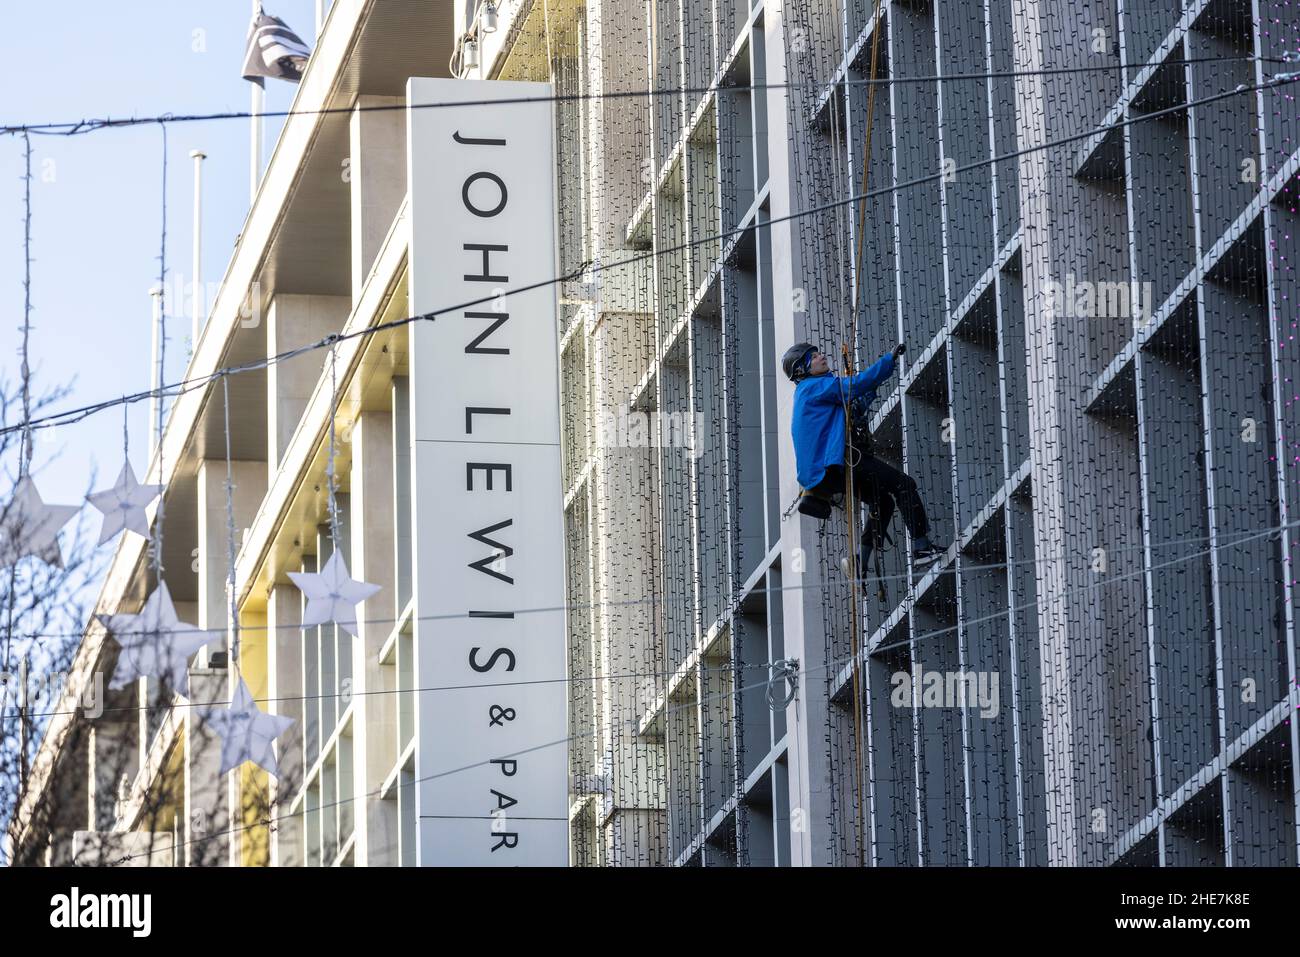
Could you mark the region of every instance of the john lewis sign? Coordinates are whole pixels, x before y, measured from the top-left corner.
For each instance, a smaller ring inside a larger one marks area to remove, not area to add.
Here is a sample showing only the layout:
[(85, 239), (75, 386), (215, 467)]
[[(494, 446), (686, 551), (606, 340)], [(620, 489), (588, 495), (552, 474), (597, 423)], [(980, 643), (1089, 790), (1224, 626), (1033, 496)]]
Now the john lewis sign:
[(565, 594), (558, 384), (556, 275), (551, 104), (547, 102), (482, 105), (482, 101), (551, 96), (549, 84), (410, 79), (407, 104), (475, 101), (476, 105), (407, 109), (411, 312), (421, 314), (482, 300), (410, 326), (413, 468), (417, 752), (415, 766), (419, 862), (428, 865), (565, 865), (568, 861)]

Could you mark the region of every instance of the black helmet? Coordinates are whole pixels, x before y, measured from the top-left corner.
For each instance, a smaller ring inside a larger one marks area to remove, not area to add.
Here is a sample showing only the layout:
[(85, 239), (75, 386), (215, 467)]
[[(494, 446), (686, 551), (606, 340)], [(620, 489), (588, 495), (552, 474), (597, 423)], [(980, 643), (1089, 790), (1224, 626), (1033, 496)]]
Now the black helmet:
[(805, 361), (812, 353), (817, 351), (817, 346), (807, 342), (798, 342), (792, 346), (785, 352), (782, 362), (782, 368), (787, 377), (793, 382), (797, 382), (808, 375), (808, 370), (805, 365)]

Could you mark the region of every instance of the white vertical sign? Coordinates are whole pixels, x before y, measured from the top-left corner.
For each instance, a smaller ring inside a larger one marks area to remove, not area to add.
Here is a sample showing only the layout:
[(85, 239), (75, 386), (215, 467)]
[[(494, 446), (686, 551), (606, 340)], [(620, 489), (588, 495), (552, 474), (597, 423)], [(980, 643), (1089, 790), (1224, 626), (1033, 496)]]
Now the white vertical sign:
[[(564, 865), (568, 864), (565, 593), (558, 383), (558, 336), (552, 119), (550, 84), (412, 78), (408, 83), (409, 271), (411, 313), (439, 313), (410, 327), (410, 376), (412, 403), (416, 684), (418, 861), (427, 865)], [(484, 100), (531, 98), (542, 102), (481, 105)], [(418, 104), (466, 102), (478, 105), (419, 108)]]

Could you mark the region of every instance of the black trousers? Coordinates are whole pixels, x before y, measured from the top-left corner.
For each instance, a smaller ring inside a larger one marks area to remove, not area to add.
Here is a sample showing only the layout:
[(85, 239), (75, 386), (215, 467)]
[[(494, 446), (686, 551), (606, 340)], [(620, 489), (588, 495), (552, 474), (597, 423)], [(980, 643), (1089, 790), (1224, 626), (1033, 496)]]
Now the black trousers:
[[(854, 469), (854, 494), (868, 509), (868, 518), (862, 534), (860, 560), (864, 562), (876, 543), (877, 535), (889, 527), (896, 507), (901, 513), (905, 526), (913, 539), (928, 535), (928, 520), (914, 480), (904, 472), (873, 456), (863, 454)], [(817, 489), (825, 494), (844, 491), (843, 466), (831, 466)]]

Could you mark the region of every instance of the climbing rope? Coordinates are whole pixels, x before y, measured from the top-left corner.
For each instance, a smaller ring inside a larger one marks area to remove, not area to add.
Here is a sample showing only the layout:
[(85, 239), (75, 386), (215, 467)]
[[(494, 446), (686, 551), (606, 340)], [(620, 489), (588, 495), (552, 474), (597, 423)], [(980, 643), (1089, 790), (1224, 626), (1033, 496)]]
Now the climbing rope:
[[(857, 502), (854, 485), (855, 450), (853, 436), (852, 389), (844, 395), (846, 443), (845, 494), (846, 528), (848, 540), (847, 561), (850, 584), (850, 640), (852, 659), (852, 694), (855, 765), (855, 788), (859, 865), (865, 864), (865, 844), (863, 780), (865, 776), (865, 764), (862, 727), (862, 699), (859, 653), (861, 625), (858, 604), (858, 549), (856, 525)], [(856, 348), (857, 316), (861, 301), (865, 216), (865, 196), (869, 179), (876, 85), (879, 60), (879, 39), (882, 29), (881, 2), (875, 1), (867, 108), (862, 156), (862, 186), (858, 208), (858, 223), (854, 267), (854, 284), (849, 321), (849, 335), (841, 345), (845, 374), (850, 377), (856, 373), (850, 343)], [(879, 573), (880, 555), (877, 547), (876, 558)]]

